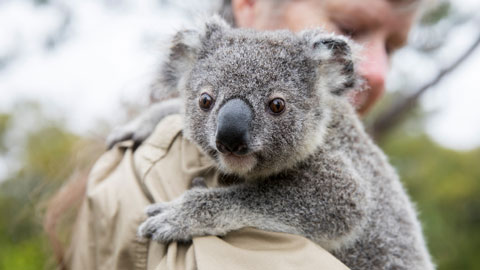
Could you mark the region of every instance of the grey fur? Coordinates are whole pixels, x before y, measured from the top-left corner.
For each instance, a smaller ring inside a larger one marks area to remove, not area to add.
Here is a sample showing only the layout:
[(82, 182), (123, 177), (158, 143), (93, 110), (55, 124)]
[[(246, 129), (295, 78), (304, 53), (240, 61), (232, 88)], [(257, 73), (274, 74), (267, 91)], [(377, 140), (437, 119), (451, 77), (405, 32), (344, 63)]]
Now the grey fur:
[[(184, 136), (195, 143), (216, 163), (224, 178), (244, 179), (241, 183), (217, 188), (193, 188), (174, 201), (155, 204), (146, 211), (150, 217), (139, 227), (139, 235), (162, 242), (190, 240), (193, 236), (210, 235), (224, 235), (230, 231), (250, 226), (265, 230), (298, 234), (309, 238), (328, 250), (352, 269), (434, 269), (414, 209), (395, 172), (380, 149), (369, 138), (345, 96), (348, 89), (357, 87), (358, 81), (353, 67), (352, 44), (347, 38), (327, 34), (319, 30), (309, 30), (296, 34), (286, 31), (264, 32), (230, 28), (217, 18), (209, 21), (203, 30), (180, 32), (174, 42), (171, 56), (161, 80), (167, 85), (180, 91), (183, 102)], [(236, 97), (249, 105), (253, 113), (248, 144), (250, 154), (240, 157), (228, 156), (218, 153), (215, 143), (218, 112), (226, 102)], [(282, 97), (286, 103), (285, 113), (278, 115), (268, 114), (268, 102), (275, 97)], [(199, 108), (198, 101), (201, 93), (208, 93), (216, 100), (209, 112)]]
[(221, 2), (221, 4), (218, 12), (221, 17), (227, 22), (231, 25), (235, 26), (236, 24), (235, 19), (233, 14), (232, 1), (233, 0), (220, 0)]
[(135, 145), (141, 144), (153, 131), (160, 120), (169, 115), (179, 113), (182, 104), (180, 98), (173, 98), (161, 102), (152, 104), (149, 109), (133, 120), (126, 125), (114, 129), (107, 138), (106, 143), (108, 149), (112, 148), (116, 143), (127, 140), (133, 140)]

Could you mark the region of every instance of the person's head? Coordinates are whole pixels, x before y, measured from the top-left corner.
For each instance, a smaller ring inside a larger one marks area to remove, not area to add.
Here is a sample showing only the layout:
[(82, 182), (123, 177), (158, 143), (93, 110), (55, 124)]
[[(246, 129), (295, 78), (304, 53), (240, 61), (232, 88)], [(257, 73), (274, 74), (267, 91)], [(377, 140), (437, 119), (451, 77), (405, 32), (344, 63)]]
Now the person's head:
[(317, 27), (323, 27), (329, 31), (349, 36), (365, 47), (362, 53), (362, 60), (359, 66), (359, 71), (366, 81), (367, 87), (366, 91), (357, 92), (354, 98), (358, 111), (362, 114), (369, 110), (378, 99), (384, 91), (385, 79), (389, 65), (389, 58), (391, 53), (405, 44), (411, 26), (418, 9), (419, 3), (423, 0), (224, 0), (223, 13), (232, 24), (238, 27), (254, 28), (260, 30), (287, 29), (294, 31)]

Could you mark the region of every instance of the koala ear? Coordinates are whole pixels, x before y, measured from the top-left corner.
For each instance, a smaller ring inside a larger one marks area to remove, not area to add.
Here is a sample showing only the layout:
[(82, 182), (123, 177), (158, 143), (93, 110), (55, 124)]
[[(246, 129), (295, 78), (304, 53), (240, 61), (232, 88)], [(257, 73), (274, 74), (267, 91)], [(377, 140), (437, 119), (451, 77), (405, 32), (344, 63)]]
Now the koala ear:
[(174, 35), (171, 41), (167, 56), (161, 67), (159, 77), (156, 83), (154, 83), (154, 88), (164, 88), (158, 91), (166, 92), (167, 97), (172, 92), (177, 92), (181, 86), (182, 80), (189, 74), (202, 51), (202, 49), (208, 41), (224, 30), (230, 28), (230, 27), (224, 20), (217, 16), (213, 16), (201, 24), (202, 26), (196, 29), (186, 30), (181, 30)]
[(361, 80), (355, 69), (356, 60), (355, 56), (359, 46), (355, 44), (351, 40), (343, 36), (329, 34), (320, 30), (308, 30), (301, 33), (302, 37), (306, 40), (308, 48), (307, 49), (312, 59), (317, 62), (318, 66), (320, 85), (329, 89), (332, 94), (339, 95), (343, 95), (350, 90), (360, 86)]
[(205, 30), (204, 30), (206, 38), (209, 39), (213, 36), (211, 35), (215, 33), (220, 33), (224, 31), (225, 30), (231, 29), (231, 26), (223, 19), (218, 15), (215, 15), (206, 20), (205, 26)]
[(176, 33), (171, 40), (166, 59), (164, 59), (160, 67), (160, 71), (158, 75), (157, 80), (154, 84), (155, 91), (163, 93), (161, 94), (167, 96), (178, 91), (179, 84), (186, 75), (190, 72), (197, 57), (200, 51), (202, 43), (202, 34), (197, 30), (183, 30)]

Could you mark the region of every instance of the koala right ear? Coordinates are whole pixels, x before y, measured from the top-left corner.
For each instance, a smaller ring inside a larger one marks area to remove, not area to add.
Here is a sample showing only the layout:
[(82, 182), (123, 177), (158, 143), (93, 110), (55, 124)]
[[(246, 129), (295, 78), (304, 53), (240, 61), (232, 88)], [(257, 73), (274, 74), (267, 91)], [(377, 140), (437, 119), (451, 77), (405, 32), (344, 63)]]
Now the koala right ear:
[(213, 16), (205, 22), (198, 29), (190, 30), (184, 30), (177, 32), (171, 41), (171, 44), (168, 55), (161, 68), (158, 80), (153, 87), (163, 89), (159, 90), (163, 92), (167, 95), (172, 92), (177, 92), (180, 90), (182, 81), (189, 73), (193, 67), (207, 41), (215, 37), (217, 33), (221, 33), (223, 29), (231, 28), (224, 20), (217, 16)]
[(330, 90), (332, 94), (341, 96), (350, 90), (357, 88), (361, 85), (362, 81), (355, 68), (359, 47), (352, 41), (346, 37), (327, 33), (320, 29), (305, 30), (301, 33), (303, 37), (307, 42), (307, 49), (312, 59), (318, 62), (319, 73), (323, 76), (320, 79), (324, 87)]

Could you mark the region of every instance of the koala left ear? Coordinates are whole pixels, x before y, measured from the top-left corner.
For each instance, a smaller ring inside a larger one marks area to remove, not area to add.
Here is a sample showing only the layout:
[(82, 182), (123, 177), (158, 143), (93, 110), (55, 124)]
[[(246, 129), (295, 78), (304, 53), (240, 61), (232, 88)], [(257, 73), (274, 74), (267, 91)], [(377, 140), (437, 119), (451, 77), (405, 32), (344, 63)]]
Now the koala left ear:
[(354, 89), (360, 85), (361, 80), (355, 69), (355, 56), (358, 45), (354, 44), (351, 40), (343, 36), (330, 34), (318, 29), (316, 30), (307, 30), (301, 33), (302, 37), (307, 41), (307, 50), (313, 60), (318, 62), (319, 76), (320, 83), (325, 87), (333, 94), (338, 95), (343, 95), (352, 89)]
[(205, 38), (210, 39), (212, 34), (216, 32), (222, 32), (223, 30), (230, 29), (231, 27), (227, 22), (218, 15), (214, 15), (207, 20), (205, 24), (205, 28), (204, 33), (205, 31)]
[(182, 80), (189, 74), (198, 58), (206, 42), (221, 34), (222, 30), (230, 28), (230, 26), (222, 19), (218, 16), (213, 16), (202, 23), (201, 26), (195, 29), (188, 29), (177, 32), (173, 37), (171, 41), (168, 55), (161, 67), (157, 82), (154, 83), (153, 87), (158, 88), (164, 96), (168, 96), (172, 93), (176, 93), (180, 89)]

